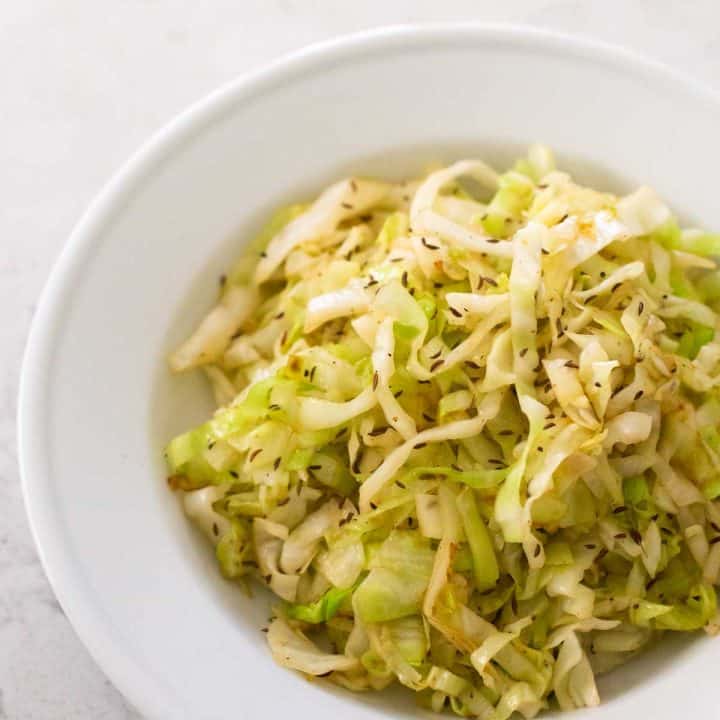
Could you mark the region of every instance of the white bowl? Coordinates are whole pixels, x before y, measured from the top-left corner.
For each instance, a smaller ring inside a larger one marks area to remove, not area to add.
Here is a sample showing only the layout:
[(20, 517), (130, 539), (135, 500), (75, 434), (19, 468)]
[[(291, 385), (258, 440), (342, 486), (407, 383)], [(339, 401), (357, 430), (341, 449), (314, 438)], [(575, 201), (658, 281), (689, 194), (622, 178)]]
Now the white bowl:
[[(208, 391), (198, 377), (170, 378), (163, 358), (206, 311), (215, 295), (218, 276), (271, 207), (308, 195), (347, 171), (399, 177), (439, 160), (476, 154), (501, 166), (533, 140), (546, 141), (581, 179), (621, 190), (629, 184), (649, 182), (683, 214), (708, 226), (720, 227), (716, 176), (720, 161), (720, 102), (707, 91), (661, 67), (616, 49), (526, 29), (466, 27), (380, 30), (308, 49), (213, 94), (162, 130), (108, 185), (76, 228), (44, 292), (27, 349), (20, 400), (20, 452), (27, 508), (44, 566), (60, 602), (80, 636), (109, 677), (143, 713), (155, 718), (281, 718), (325, 720), (351, 715), (356, 720), (385, 717), (389, 707), (400, 717), (416, 716), (412, 696), (358, 696), (304, 680), (273, 664), (260, 629), (266, 619), (264, 601), (253, 601), (219, 578), (210, 550), (197, 537), (166, 487), (161, 447), (175, 433), (200, 421), (209, 409)], [(605, 705), (591, 717), (606, 720), (650, 715), (656, 720), (685, 716), (718, 717), (715, 679), (720, 640), (667, 645), (601, 682)]]

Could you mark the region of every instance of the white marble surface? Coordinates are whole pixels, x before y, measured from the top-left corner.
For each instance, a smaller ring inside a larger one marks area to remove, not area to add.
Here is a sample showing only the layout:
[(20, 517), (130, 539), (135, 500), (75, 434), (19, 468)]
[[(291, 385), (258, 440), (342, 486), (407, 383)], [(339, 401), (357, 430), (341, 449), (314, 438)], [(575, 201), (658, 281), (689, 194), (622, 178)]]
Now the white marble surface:
[(53, 262), (81, 211), (108, 177), (138, 145), (182, 108), (222, 83), (285, 52), (317, 40), (378, 25), (447, 20), (477, 20), (527, 23), (592, 36), (636, 48), (720, 87), (720, 6), (716, 0), (609, 0), (589, 2), (566, 0), (267, 0), (212, 0), (203, 4), (186, 0), (31, 0), (7, 2), (0, 12), (0, 393), (0, 720), (115, 719), (140, 718), (105, 678), (78, 641), (56, 601), (39, 564), (26, 521), (18, 478), (15, 422), (21, 355), (36, 301)]

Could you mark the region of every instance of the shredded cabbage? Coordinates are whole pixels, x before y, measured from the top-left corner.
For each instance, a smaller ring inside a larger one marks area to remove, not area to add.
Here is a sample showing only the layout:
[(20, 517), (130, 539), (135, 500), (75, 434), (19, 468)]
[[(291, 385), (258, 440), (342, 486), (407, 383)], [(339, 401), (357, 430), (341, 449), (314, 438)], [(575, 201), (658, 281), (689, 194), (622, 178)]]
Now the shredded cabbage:
[(233, 583), (253, 578), (279, 598), (267, 633), (271, 651), (279, 664), (354, 690), (380, 690), (396, 681), (414, 692), (422, 706), (486, 720), (533, 716), (554, 704), (566, 710), (600, 703), (595, 676), (625, 662), (666, 631), (718, 633), (717, 585), (720, 578), (720, 275), (720, 235), (680, 227), (666, 203), (647, 186), (621, 198), (579, 185), (556, 168), (549, 149), (537, 145), (503, 175), (477, 160), (462, 161), (412, 182), (391, 184), (349, 177), (331, 186), (312, 203), (279, 209), (252, 245), (252, 253), (223, 279), (218, 303), (170, 359), (171, 370), (204, 369), (219, 408), (209, 421), (173, 439), (166, 448), (170, 487), (182, 495), (185, 511), (213, 543), (221, 574)]

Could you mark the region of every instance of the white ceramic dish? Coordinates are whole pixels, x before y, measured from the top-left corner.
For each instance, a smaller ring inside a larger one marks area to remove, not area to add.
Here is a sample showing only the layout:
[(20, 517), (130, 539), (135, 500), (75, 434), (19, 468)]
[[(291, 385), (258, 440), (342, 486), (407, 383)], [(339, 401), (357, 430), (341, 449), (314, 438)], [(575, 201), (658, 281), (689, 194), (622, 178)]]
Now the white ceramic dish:
[[(20, 453), (28, 513), (45, 568), (61, 604), (84, 642), (113, 682), (150, 718), (285, 718), (323, 720), (351, 715), (356, 720), (416, 716), (412, 697), (359, 697), (310, 683), (273, 665), (259, 629), (266, 618), (262, 600), (251, 601), (219, 578), (207, 547), (199, 541), (165, 487), (161, 448), (170, 435), (200, 420), (210, 404), (199, 378), (170, 379), (163, 364), (166, 353), (204, 313), (216, 291), (214, 281), (265, 212), (288, 199), (309, 194), (346, 171), (397, 176), (424, 167), (428, 161), (477, 154), (501, 165), (530, 141), (546, 141), (582, 179), (622, 189), (627, 183), (650, 182), (681, 212), (710, 227), (720, 227), (715, 175), (720, 162), (720, 103), (709, 92), (663, 68), (616, 49), (524, 29), (469, 27), (382, 30), (306, 50), (215, 93), (163, 129), (115, 178), (94, 203), (73, 234), (45, 290), (28, 346), (20, 399)], [(654, 652), (601, 682), (605, 705), (591, 715), (597, 719), (717, 717), (716, 672), (720, 641), (702, 640)]]

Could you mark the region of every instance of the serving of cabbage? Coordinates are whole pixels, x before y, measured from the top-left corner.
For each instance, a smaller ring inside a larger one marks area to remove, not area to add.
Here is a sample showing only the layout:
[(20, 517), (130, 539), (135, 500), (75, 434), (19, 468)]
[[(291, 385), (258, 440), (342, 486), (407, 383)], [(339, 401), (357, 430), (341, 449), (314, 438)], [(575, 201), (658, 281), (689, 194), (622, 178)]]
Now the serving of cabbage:
[(206, 423), (173, 439), (166, 448), (170, 485), (213, 544), (222, 575), (232, 581), (254, 579), (274, 593), (273, 619), (266, 630), (271, 652), (279, 664), (357, 691), (380, 690), (396, 682), (415, 692), (420, 705), (484, 720), (533, 717), (545, 707), (576, 708), (599, 703), (595, 676), (622, 664), (667, 631), (718, 631), (716, 586), (720, 577), (720, 273), (713, 258), (720, 255), (720, 236), (681, 227), (667, 206), (649, 186), (620, 197), (579, 185), (555, 167), (550, 150), (538, 145), (502, 175), (476, 159), (460, 161), (416, 181), (394, 184), (350, 177), (331, 186), (312, 202), (279, 209), (255, 242), (253, 255), (222, 278), (218, 303), (170, 359), (172, 371), (205, 370), (219, 408)]

